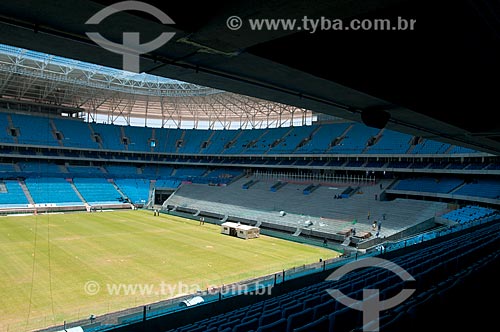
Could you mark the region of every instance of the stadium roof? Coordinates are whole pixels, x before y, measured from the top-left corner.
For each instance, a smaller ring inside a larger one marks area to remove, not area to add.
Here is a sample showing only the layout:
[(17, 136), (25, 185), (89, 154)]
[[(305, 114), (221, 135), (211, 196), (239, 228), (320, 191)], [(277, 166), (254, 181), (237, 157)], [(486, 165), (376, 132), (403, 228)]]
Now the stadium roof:
[[(359, 0), (354, 7), (351, 1), (311, 0), (269, 0), (258, 7), (254, 1), (227, 0), (196, 3), (196, 10), (191, 2), (156, 2), (145, 0), (167, 14), (176, 23), (164, 25), (151, 15), (134, 11), (119, 12), (106, 18), (101, 24), (90, 26), (85, 23), (99, 11), (116, 2), (111, 0), (29, 1), (6, 0), (0, 3), (0, 32), (3, 42), (9, 45), (30, 49), (116, 68), (122, 68), (123, 58), (98, 46), (86, 33), (98, 31), (111, 41), (121, 44), (124, 32), (138, 31), (142, 41), (151, 41), (166, 31), (175, 33), (172, 39), (161, 47), (141, 55), (140, 71), (233, 93), (276, 102), (355, 121), (363, 121), (362, 115), (390, 115), (386, 128), (500, 155), (500, 123), (492, 118), (497, 108), (497, 94), (495, 82), (500, 76), (500, 31), (498, 15), (487, 0), (435, 3), (428, 9), (423, 2), (408, 0)], [(418, 19), (418, 23), (414, 31), (304, 31), (285, 29), (268, 29), (252, 30), (248, 23), (250, 19), (275, 18), (362, 19), (390, 18)], [(234, 15), (242, 18), (244, 25), (238, 30), (228, 29), (228, 18)]]
[(181, 127), (183, 122), (197, 128), (200, 122), (209, 128), (243, 128), (276, 127), (293, 123), (303, 124), (312, 115), (311, 111), (292, 106), (241, 95), (216, 89), (145, 73), (139, 74), (53, 55), (0, 44), (0, 93), (4, 100), (12, 99), (51, 104), (82, 111), (80, 115), (94, 121), (104, 117), (109, 123), (117, 123), (140, 124)]
[[(37, 80), (67, 82), (67, 83), (135, 94), (141, 94), (153, 96), (191, 96), (206, 95), (224, 92), (219, 90), (194, 84), (145, 73), (135, 73), (62, 57), (6, 45), (0, 43), (0, 64), (3, 71), (32, 77)], [(14, 82), (6, 81), (7, 85)]]

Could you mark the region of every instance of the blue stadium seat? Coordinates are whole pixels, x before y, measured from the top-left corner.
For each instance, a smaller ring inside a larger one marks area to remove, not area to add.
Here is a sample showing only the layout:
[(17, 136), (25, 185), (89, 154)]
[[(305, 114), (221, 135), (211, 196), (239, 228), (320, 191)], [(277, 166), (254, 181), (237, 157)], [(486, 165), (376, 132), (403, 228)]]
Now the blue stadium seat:
[(304, 305), (304, 309), (307, 308), (311, 308), (315, 306), (316, 305), (321, 303), (321, 297), (317, 296), (315, 296), (305, 300), (304, 301), (302, 304)]
[(287, 320), (283, 318), (273, 322), (266, 325), (259, 326), (259, 328), (255, 331), (258, 332), (274, 332), (287, 331)]
[(287, 319), (287, 331), (290, 332), (294, 330), (296, 328), (305, 325), (309, 323), (313, 320), (314, 314), (314, 310), (311, 308), (309, 308), (290, 315)]
[(259, 320), (259, 325), (266, 325), (279, 319), (282, 318), (282, 312), (280, 309), (278, 309), (268, 312), (264, 312), (260, 317)]
[(259, 320), (256, 318), (254, 318), (248, 321), (244, 322), (243, 322), (233, 327), (233, 328), (232, 332), (247, 332), (250, 330), (256, 330), (259, 326)]
[(318, 319), (329, 314), (333, 312), (335, 308), (336, 302), (329, 294), (330, 300), (326, 302), (319, 304), (314, 307), (313, 308), (313, 319)]
[(361, 326), (362, 322), (362, 311), (357, 310), (347, 307), (343, 307), (345, 308), (340, 309), (329, 315), (330, 324), (329, 325), (329, 332), (342, 331), (350, 331), (356, 327)]
[(297, 303), (286, 307), (282, 309), (282, 317), (285, 318), (286, 318), (295, 313), (297, 313), (301, 311), (303, 306), (301, 303)]
[(329, 327), (329, 320), (328, 316), (323, 316), (307, 324), (300, 327), (294, 329), (293, 332), (323, 332), (328, 331)]

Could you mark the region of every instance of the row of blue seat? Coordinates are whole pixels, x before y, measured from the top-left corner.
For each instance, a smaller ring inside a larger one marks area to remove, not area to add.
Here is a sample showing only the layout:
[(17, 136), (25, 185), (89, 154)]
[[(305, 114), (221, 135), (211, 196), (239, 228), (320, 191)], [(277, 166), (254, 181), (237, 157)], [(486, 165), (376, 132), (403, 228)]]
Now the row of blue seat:
[[(155, 128), (111, 125), (98, 123), (89, 123), (74, 119), (52, 118), (19, 114), (0, 114), (1, 123), (9, 124), (9, 117), (17, 131), (16, 137), (6, 134), (0, 135), (0, 142), (34, 145), (55, 146), (122, 151), (132, 151), (195, 154), (310, 154), (324, 153), (335, 154), (406, 154), (476, 153), (476, 151), (465, 148), (456, 148), (448, 144), (427, 139), (412, 146), (412, 135), (401, 133), (385, 129), (381, 130), (372, 128), (360, 123), (338, 123), (308, 126), (244, 130), (207, 130)], [(1, 132), (10, 133), (7, 126)], [(338, 136), (338, 144), (333, 144)]]

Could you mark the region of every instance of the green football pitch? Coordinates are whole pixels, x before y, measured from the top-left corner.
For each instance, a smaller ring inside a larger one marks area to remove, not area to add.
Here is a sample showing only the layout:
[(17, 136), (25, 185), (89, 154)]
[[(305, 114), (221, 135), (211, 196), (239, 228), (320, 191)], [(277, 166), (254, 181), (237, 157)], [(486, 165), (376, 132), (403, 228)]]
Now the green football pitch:
[(329, 249), (296, 243), (262, 235), (256, 239), (244, 240), (220, 234), (220, 226), (167, 215), (154, 216), (151, 211), (121, 211), (85, 213), (48, 214), (0, 217), (0, 331), (28, 331), (86, 318), (92, 314), (97, 315), (159, 301), (213, 286), (227, 284), (276, 272), (297, 266), (335, 257), (340, 254)]

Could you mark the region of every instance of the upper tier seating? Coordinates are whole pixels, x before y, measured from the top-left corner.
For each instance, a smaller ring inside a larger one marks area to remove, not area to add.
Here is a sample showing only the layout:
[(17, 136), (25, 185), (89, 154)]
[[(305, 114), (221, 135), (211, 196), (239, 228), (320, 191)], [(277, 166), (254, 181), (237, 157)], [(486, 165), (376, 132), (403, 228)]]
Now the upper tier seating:
[[(0, 142), (47, 146), (58, 146), (70, 148), (99, 149), (126, 151), (192, 154), (322, 154), (399, 154), (476, 153), (472, 150), (426, 139), (412, 147), (412, 136), (386, 129), (381, 130), (358, 123), (337, 123), (292, 127), (269, 128), (265, 129), (209, 130), (155, 128), (88, 123), (78, 119), (67, 119), (55, 117), (47, 117), (0, 113), (0, 123), (3, 123), (3, 128), (0, 132)], [(17, 133), (14, 137), (12, 131)]]
[(55, 137), (49, 119), (45, 117), (23, 115), (19, 114), (10, 114), (14, 127), (19, 129), (17, 139), (20, 144), (53, 146), (59, 146), (59, 143)]

